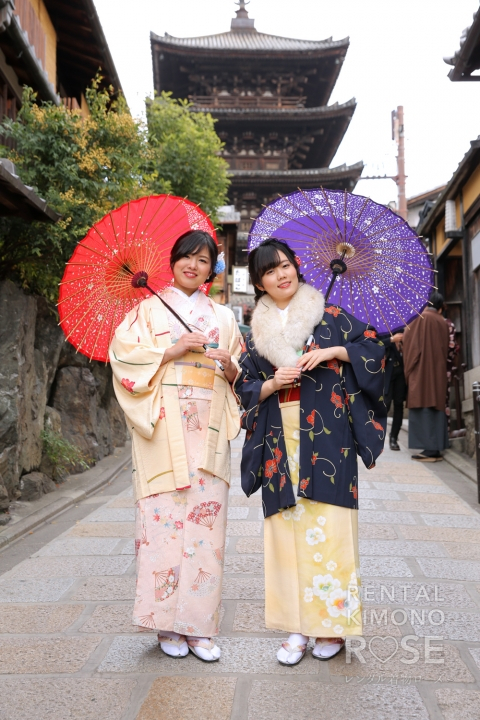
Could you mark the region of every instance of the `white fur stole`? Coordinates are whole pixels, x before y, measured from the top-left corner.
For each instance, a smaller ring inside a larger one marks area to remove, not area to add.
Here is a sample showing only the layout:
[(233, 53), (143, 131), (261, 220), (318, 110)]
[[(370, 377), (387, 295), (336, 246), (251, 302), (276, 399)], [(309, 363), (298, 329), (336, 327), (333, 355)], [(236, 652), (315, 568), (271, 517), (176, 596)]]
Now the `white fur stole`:
[(307, 284), (301, 283), (288, 307), (288, 318), (284, 328), (282, 319), (272, 298), (266, 294), (260, 298), (252, 315), (251, 326), (253, 339), (257, 352), (266, 359), (275, 367), (295, 367), (298, 359), (297, 351), (301, 350), (310, 335), (323, 318), (325, 302), (323, 294)]

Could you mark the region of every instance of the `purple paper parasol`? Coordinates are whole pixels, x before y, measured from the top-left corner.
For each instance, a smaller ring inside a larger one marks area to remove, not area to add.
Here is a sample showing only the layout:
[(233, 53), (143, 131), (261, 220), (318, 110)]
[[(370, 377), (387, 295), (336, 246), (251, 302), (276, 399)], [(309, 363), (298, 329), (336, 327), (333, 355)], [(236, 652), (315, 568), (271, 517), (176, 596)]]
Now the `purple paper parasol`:
[(253, 223), (249, 236), (249, 252), (270, 236), (287, 242), (301, 260), (301, 269), (308, 283), (326, 293), (332, 279), (332, 261), (344, 260), (347, 271), (335, 277), (328, 301), (339, 305), (359, 319), (374, 326), (379, 333), (391, 332), (409, 323), (423, 311), (434, 286), (434, 274), (429, 255), (420, 239), (407, 223), (390, 209), (362, 196), (320, 188), (306, 191), (299, 190), (275, 200), (262, 211)]

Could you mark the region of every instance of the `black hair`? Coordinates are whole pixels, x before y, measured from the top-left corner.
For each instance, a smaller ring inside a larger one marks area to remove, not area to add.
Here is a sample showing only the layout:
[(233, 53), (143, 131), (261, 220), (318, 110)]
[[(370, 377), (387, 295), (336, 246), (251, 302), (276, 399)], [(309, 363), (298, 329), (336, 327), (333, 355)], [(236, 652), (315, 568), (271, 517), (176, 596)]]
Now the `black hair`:
[(279, 253), (283, 252), (291, 263), (295, 266), (299, 282), (305, 282), (303, 275), (300, 272), (298, 260), (295, 254), (286, 242), (273, 238), (269, 238), (258, 245), (255, 249), (250, 252), (248, 260), (248, 264), (251, 281), (254, 286), (256, 303), (266, 292), (256, 287), (262, 284), (262, 279), (266, 272), (279, 266), (281, 262)]
[(434, 309), (438, 310), (443, 309), (444, 304), (444, 300), (443, 295), (439, 292), (435, 290), (436, 291), (432, 291), (431, 296), (430, 294), (429, 302)]
[(212, 282), (216, 275), (214, 270), (218, 257), (218, 246), (210, 234), (204, 231), (198, 230), (191, 230), (179, 236), (172, 248), (170, 256), (170, 267), (173, 272), (173, 266), (182, 258), (199, 253), (203, 248), (207, 247), (211, 262), (211, 272), (209, 277), (207, 278), (206, 283)]

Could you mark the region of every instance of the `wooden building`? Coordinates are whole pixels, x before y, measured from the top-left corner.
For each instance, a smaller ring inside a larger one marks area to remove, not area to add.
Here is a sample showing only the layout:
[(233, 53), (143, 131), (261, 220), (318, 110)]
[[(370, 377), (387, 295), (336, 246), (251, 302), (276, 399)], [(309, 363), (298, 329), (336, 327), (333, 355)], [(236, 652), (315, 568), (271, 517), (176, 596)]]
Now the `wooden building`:
[(122, 89), (93, 1), (87, 0), (0, 0), (0, 115), (14, 118), (21, 102), (22, 86), (26, 84), (35, 90), (41, 100), (59, 104), (63, 102), (70, 107), (86, 109), (84, 91), (100, 68), (106, 84), (113, 85), (118, 92)]
[[(240, 216), (239, 222), (225, 227), (224, 239), (228, 257), (227, 266), (231, 276), (232, 265), (246, 265), (246, 242), (252, 219), (274, 197), (302, 188), (325, 187), (352, 191), (363, 170), (363, 163), (329, 168), (347, 129), (355, 109), (355, 99), (342, 104), (327, 105), (349, 47), (349, 39), (313, 41), (280, 37), (258, 32), (246, 9), (244, 0), (240, 0), (230, 31), (215, 35), (187, 38), (151, 34), (154, 86), (156, 92), (171, 91), (174, 97), (187, 98), (193, 103), (192, 112), (209, 112), (217, 121), (216, 130), (224, 145), (223, 154), (231, 169), (230, 201)], [(232, 303), (249, 304), (251, 297), (235, 296), (226, 288), (227, 299)]]
[[(84, 114), (88, 112), (84, 92), (100, 68), (104, 79), (104, 84), (113, 85), (117, 92), (121, 90), (119, 79), (112, 59), (92, 0), (0, 0), (0, 116), (15, 119), (21, 106), (23, 86), (27, 85), (35, 91), (41, 101), (49, 101), (58, 105), (62, 102), (70, 108), (79, 108)], [(28, 219), (54, 221), (59, 218), (32, 189), (23, 185), (11, 163), (3, 160), (0, 164), (0, 215), (15, 215)], [(9, 145), (11, 141), (0, 138), (0, 143)]]
[[(475, 450), (472, 383), (480, 380), (480, 135), (470, 146), (451, 178), (428, 212), (424, 212), (416, 231), (428, 240), (438, 272), (438, 286), (445, 298), (448, 316), (455, 324), (458, 333), (457, 337), (461, 347), (459, 364), (464, 364), (462, 410), (463, 420), (467, 431), (465, 449), (472, 456)], [(480, 75), (473, 74), (480, 69), (480, 9), (474, 15), (472, 25), (464, 31), (460, 40), (460, 49), (451, 57), (443, 60), (453, 68), (448, 75), (451, 81), (475, 81), (480, 79)]]
[(474, 453), (472, 382), (480, 379), (480, 137), (471, 145), (452, 177), (426, 217), (417, 228), (417, 232), (427, 238), (438, 273), (438, 287), (444, 296), (447, 308), (447, 316), (454, 322), (461, 351), (459, 361), (465, 365), (462, 413), (467, 430), (466, 449), (470, 455)]

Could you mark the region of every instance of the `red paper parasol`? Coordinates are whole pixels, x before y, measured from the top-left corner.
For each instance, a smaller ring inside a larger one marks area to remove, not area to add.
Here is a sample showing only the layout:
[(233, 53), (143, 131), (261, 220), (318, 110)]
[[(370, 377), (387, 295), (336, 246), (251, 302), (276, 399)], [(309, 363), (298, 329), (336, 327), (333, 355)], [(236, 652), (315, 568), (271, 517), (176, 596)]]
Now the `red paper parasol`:
[(75, 250), (67, 266), (60, 286), (59, 303), (60, 324), (68, 340), (80, 352), (95, 360), (108, 361), (108, 351), (114, 332), (129, 311), (152, 293), (146, 287), (132, 287), (132, 277), (141, 273), (147, 276), (149, 288), (159, 293), (172, 281), (172, 273), (169, 265), (170, 251), (178, 237), (189, 230), (202, 230), (207, 232), (217, 241), (213, 225), (204, 212), (195, 204), (183, 198), (167, 195), (146, 197), (130, 202), (111, 212), (94, 225)]

